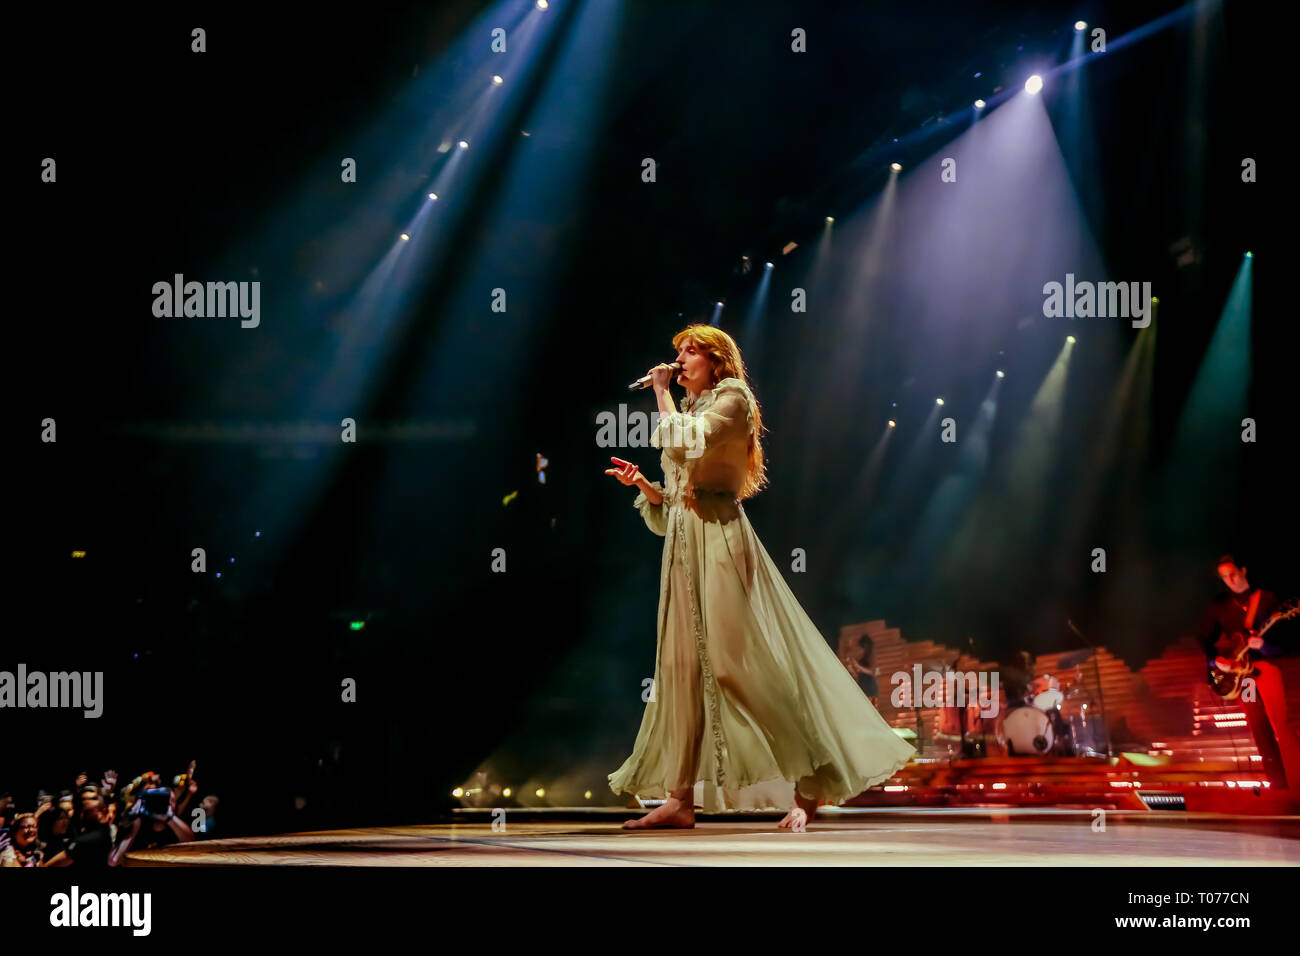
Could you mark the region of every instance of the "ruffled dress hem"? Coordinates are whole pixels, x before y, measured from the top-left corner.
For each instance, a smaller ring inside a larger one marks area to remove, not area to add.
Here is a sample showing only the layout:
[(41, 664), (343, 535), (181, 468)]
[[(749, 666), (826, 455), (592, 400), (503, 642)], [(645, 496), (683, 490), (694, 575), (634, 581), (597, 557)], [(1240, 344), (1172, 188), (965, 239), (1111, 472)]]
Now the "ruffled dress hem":
[[(838, 805), (891, 778), (915, 757), (915, 752), (897, 759), (888, 770), (861, 778), (849, 788), (850, 792), (839, 795), (833, 793), (817, 797), (822, 804)], [(793, 776), (765, 777), (758, 779), (743, 779), (738, 783), (732, 783), (729, 774), (727, 784), (720, 788), (725, 792), (736, 791), (756, 786), (788, 783), (796, 787), (799, 780), (815, 775), (816, 769), (810, 765)], [(613, 792), (620, 795), (626, 793), (645, 799), (666, 799), (675, 787), (647, 784), (643, 785), (627, 784), (620, 786), (613, 781), (616, 774), (609, 774), (609, 784)], [(764, 809), (759, 807), (705, 809), (705, 812), (726, 812)], [(701, 785), (718, 787), (715, 781), (698, 780), (692, 785), (696, 790)], [(817, 766), (828, 766), (828, 762)]]

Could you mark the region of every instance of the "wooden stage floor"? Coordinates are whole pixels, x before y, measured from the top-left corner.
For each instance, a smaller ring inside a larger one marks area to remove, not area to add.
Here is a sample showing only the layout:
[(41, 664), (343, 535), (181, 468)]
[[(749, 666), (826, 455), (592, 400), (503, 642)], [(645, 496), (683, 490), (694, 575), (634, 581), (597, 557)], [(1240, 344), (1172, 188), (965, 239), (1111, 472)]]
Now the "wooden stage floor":
[(263, 865), (362, 866), (935, 866), (1300, 866), (1300, 817), (1262, 817), (1164, 811), (1107, 811), (1105, 833), (1094, 830), (1092, 813), (1088, 810), (952, 808), (823, 810), (805, 833), (778, 830), (779, 814), (698, 814), (694, 830), (622, 831), (621, 821), (635, 815), (621, 809), (519, 814), (524, 819), (508, 818), (504, 832), (494, 832), (487, 814), (472, 813), (454, 824), (337, 830), (197, 842), (131, 853), (128, 866), (238, 866)]

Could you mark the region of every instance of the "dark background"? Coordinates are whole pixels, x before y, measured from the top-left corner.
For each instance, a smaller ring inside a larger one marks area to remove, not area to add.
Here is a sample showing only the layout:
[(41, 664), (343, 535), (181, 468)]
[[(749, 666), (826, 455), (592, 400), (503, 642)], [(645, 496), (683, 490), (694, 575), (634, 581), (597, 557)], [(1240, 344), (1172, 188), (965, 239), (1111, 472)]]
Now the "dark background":
[[(604, 779), (630, 751), (652, 665), (660, 547), (631, 508), (633, 494), (602, 474), (609, 453), (592, 442), (594, 414), (627, 399), (624, 384), (670, 356), (671, 334), (727, 301), (723, 327), (735, 334), (758, 273), (741, 274), (740, 256), (778, 260), (785, 241), (801, 242), (790, 268), (806, 270), (824, 215), (847, 213), (885, 185), (885, 149), (898, 137), (905, 167), (932, 154), (934, 140), (907, 154), (908, 134), (941, 126), (995, 86), (1022, 84), (1029, 55), (1063, 60), (1076, 16), (1105, 25), (1111, 41), (1176, 8), (1176, 4), (828, 5), (628, 2), (599, 82), (571, 92), (597, 105), (583, 121), (589, 166), (555, 218), (498, 207), (513, 139), (481, 161), (484, 173), (439, 258), (383, 336), (393, 350), (362, 401), (333, 403), (318, 357), (347, 341), (337, 308), (306, 293), (328, 260), (370, 269), (374, 235), (401, 231), (410, 203), (357, 205), (356, 192), (336, 182), (340, 155), (418, 190), (422, 168), (402, 169), (411, 129), (391, 111), (425, 65), (482, 70), (487, 56), (449, 62), (453, 39), (479, 22), (484, 3), (407, 4), (291, 15), (228, 7), (84, 14), (73, 25), (54, 7), (23, 9), (12, 36), (29, 66), (17, 111), (15, 259), (20, 321), (12, 323), (13, 618), (0, 668), (105, 670), (104, 718), (6, 710), (1, 784), (27, 805), (38, 787), (60, 789), (80, 770), (179, 773), (193, 756), (204, 788), (223, 795), (224, 833), (428, 821), (454, 804), (448, 792), (485, 765), (518, 788), (545, 783), (562, 803), (587, 787), (613, 803)], [(906, 548), (906, 529), (945, 466), (934, 461), (884, 524), (851, 486), (886, 416), (919, 425), (936, 384), (954, 408), (974, 408), (995, 365), (1022, 357), (1025, 391), (1007, 393), (990, 448), (1003, 453), (1057, 345), (1020, 344), (1012, 322), (1002, 360), (992, 353), (926, 363), (899, 315), (870, 357), (871, 373), (847, 385), (817, 375), (827, 343), (784, 308), (792, 280), (774, 280), (764, 341), (746, 354), (765, 416), (771, 486), (746, 507), (773, 560), (806, 547), (811, 573), (786, 578), (828, 640), (843, 624), (884, 617), (911, 639), (974, 640), (986, 655), (1074, 647), (1061, 610), (1135, 667), (1193, 627), (1221, 550), (1247, 548), (1254, 579), (1287, 593), (1299, 569), (1287, 536), (1290, 354), (1271, 291), (1281, 251), (1258, 232), (1276, 197), (1262, 156), (1259, 39), (1269, 24), (1248, 4), (1225, 4), (1213, 22), (1199, 188), (1185, 151), (1189, 34), (1184, 23), (1087, 70), (1097, 140), (1084, 207), (1112, 275), (1151, 277), (1162, 300), (1150, 453), (1157, 469), (1246, 247), (1256, 251), (1251, 407), (1265, 438), (1241, 452), (1239, 494), (1215, 504), (1217, 524), (1112, 553), (1112, 572), (1150, 582), (1130, 605), (1100, 602), (1085, 563), (1061, 576), (1049, 528), (1027, 553), (1005, 556), (994, 539), (969, 577), (937, 595), (896, 576), (865, 594), (829, 570)], [(332, 453), (288, 442), (184, 442), (130, 431), (128, 423), (336, 422), (343, 417), (464, 423), (461, 436), (420, 443), (363, 442)], [(250, 278), (264, 279), (262, 328), (242, 331), (234, 321), (154, 319), (150, 286), (169, 277)], [(1117, 367), (1114, 354), (1079, 344), (1066, 401), (1067, 418), (1104, 403)], [(515, 298), (508, 327), (487, 309), (489, 289), (456, 286), (481, 258), (507, 249)], [(1077, 463), (1096, 431), (1082, 424), (1063, 433), (1064, 461)], [(532, 127), (541, 98), (522, 98), (502, 125)], [(1047, 494), (1066, 502), (1078, 469), (1055, 469)], [(1169, 246), (1190, 235), (1201, 262), (1179, 267)], [(1240, 184), (1240, 157), (1260, 159), (1261, 184)], [(643, 155), (657, 158), (660, 182), (649, 190), (638, 175)], [(810, 54), (789, 56), (790, 27), (808, 29)], [(42, 157), (58, 158), (58, 185), (38, 182)], [(573, 8), (556, 3), (557, 38), (576, 23)], [(209, 53), (188, 51), (192, 26), (208, 29)], [(1121, 537), (1111, 512), (1098, 518), (1098, 541)], [(191, 573), (190, 550), (207, 548), (209, 573)], [(343, 678), (358, 680), (358, 703), (338, 702)], [(57, 444), (36, 439), (43, 418), (58, 421)], [(337, 227), (361, 215), (354, 252)], [(509, 573), (491, 574), (490, 551), (509, 554)], [(542, 70), (560, 60), (558, 41), (539, 52)], [(544, 488), (533, 471), (537, 451), (550, 459)], [(658, 479), (656, 454), (629, 455)], [(1170, 580), (1164, 562), (1198, 573)]]

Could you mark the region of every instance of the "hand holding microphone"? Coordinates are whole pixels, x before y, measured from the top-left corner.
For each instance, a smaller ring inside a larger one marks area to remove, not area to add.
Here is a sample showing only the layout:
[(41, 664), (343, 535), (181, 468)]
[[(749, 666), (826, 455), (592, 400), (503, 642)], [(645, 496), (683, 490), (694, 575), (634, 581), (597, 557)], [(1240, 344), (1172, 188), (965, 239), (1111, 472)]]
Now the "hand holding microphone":
[(657, 388), (666, 388), (673, 378), (681, 369), (681, 363), (674, 362), (670, 364), (663, 364), (656, 366), (647, 374), (628, 386), (629, 390), (638, 390), (653, 385)]

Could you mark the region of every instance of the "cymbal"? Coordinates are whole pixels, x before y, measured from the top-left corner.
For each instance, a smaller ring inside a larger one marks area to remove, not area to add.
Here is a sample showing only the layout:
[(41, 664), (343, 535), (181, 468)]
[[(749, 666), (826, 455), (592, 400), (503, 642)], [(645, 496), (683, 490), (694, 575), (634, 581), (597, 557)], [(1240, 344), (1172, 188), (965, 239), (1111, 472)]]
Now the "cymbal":
[(1061, 656), (1058, 666), (1062, 668), (1074, 667), (1092, 658), (1094, 652), (1092, 648), (1086, 648)]

